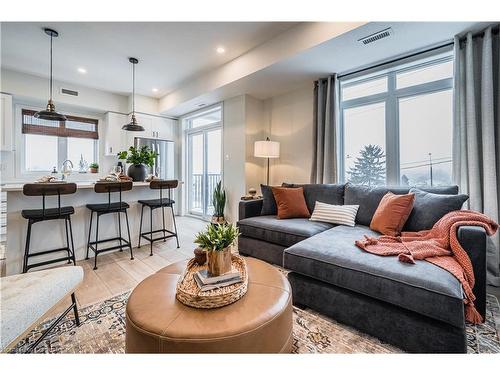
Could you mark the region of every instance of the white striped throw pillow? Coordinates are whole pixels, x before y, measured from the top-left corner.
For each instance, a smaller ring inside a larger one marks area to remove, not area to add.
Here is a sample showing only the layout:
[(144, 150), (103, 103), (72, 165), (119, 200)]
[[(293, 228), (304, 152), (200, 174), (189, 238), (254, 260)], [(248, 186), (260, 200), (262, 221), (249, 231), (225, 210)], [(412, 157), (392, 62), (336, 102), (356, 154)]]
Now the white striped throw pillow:
[(317, 201), (316, 201), (314, 210), (310, 218), (311, 221), (317, 221), (350, 226), (355, 226), (355, 219), (359, 206), (360, 205), (333, 205)]

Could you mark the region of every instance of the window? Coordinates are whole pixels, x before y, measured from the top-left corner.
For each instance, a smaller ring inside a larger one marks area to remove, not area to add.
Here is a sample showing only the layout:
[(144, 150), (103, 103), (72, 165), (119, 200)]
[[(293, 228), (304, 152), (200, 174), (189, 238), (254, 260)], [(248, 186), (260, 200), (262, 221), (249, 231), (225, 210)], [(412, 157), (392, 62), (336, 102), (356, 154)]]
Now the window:
[(183, 121), (185, 127), (186, 147), (187, 196), (188, 206), (188, 212), (193, 215), (197, 215), (206, 218), (210, 217), (213, 213), (213, 192), (216, 185), (222, 178), (222, 107), (218, 105), (209, 109), (203, 110), (187, 116)]
[(38, 119), (34, 117), (36, 111), (28, 109), (22, 109), (22, 132), (24, 136), (24, 171), (29, 172), (47, 172), (52, 171), (53, 167), (59, 170), (64, 160), (68, 159), (73, 163), (75, 171), (79, 169), (79, 163), (82, 158), (88, 164), (97, 160), (98, 120), (72, 116), (67, 116), (67, 122), (62, 122), (50, 121)]
[(371, 73), (365, 76), (340, 80), (340, 124), (341, 144), (340, 171), (344, 181), (372, 186), (383, 185), (430, 186), (449, 185), (451, 181), (452, 156), (452, 87), (453, 61), (450, 51), (437, 56), (404, 63)]

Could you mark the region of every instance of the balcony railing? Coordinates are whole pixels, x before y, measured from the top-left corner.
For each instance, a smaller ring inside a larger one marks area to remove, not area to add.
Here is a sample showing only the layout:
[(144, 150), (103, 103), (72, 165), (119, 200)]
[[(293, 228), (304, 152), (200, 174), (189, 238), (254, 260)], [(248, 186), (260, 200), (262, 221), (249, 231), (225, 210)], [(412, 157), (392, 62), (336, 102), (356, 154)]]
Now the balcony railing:
[[(191, 187), (191, 210), (199, 213), (203, 213), (204, 209), (203, 195), (204, 187), (204, 181), (203, 174), (193, 174), (191, 177), (192, 186)], [(213, 210), (212, 200), (213, 198), (213, 192), (215, 188), (217, 183), (221, 180), (221, 174), (207, 174), (207, 214), (211, 214)]]

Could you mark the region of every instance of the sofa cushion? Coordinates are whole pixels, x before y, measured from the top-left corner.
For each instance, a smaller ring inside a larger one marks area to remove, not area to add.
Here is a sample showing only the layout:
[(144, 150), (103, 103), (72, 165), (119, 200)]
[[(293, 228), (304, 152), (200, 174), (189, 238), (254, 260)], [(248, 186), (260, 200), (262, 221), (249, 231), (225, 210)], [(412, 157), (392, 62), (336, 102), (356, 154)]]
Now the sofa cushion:
[(276, 215), (277, 213), (277, 208), (275, 199), (272, 191), (272, 187), (268, 185), (265, 185), (261, 184), (261, 189), (263, 200), (261, 215)]
[[(356, 204), (360, 205), (356, 218), (356, 222), (362, 225), (369, 226), (373, 216), (383, 196), (389, 191), (395, 194), (408, 194), (410, 187), (372, 187), (347, 183), (345, 186), (344, 199), (344, 204), (352, 205)], [(426, 188), (422, 188), (421, 190), (437, 194), (445, 194), (447, 195), (458, 194), (458, 186), (453, 186)]]
[(445, 270), (425, 261), (418, 261), (414, 264), (402, 263), (395, 257), (375, 255), (361, 250), (354, 245), (355, 240), (362, 239), (364, 235), (378, 236), (377, 233), (364, 226), (358, 225), (354, 227), (338, 226), (309, 238), (286, 249), (284, 255), (284, 267), (295, 272), (341, 287), (363, 294), (459, 327), (464, 327), (462, 291), (461, 285), (455, 277)]
[(386, 235), (392, 236), (396, 236), (400, 235), (401, 231), (409, 216), (412, 210), (415, 198), (415, 194), (413, 193), (398, 195), (389, 192), (384, 195), (375, 212), (370, 224), (370, 229), (374, 230)]
[(241, 235), (280, 245), (287, 247), (316, 234), (329, 229), (333, 227), (333, 224), (318, 222), (313, 222), (305, 218), (280, 219), (274, 216), (262, 216), (247, 218), (239, 221), (237, 224), (239, 228)]
[(282, 187), (283, 186), (288, 187), (303, 187), (305, 200), (310, 213), (314, 210), (316, 201), (320, 201), (324, 203), (335, 205), (344, 205), (344, 184), (299, 184), (283, 183)]
[(272, 187), (273, 194), (275, 198), (277, 209), (277, 216), (279, 219), (300, 218), (309, 218), (310, 214), (305, 201), (302, 187), (298, 188), (278, 187)]
[(469, 197), (464, 194), (451, 195), (439, 194), (435, 194), (412, 188), (410, 192), (415, 194), (415, 201), (412, 210), (404, 227), (404, 231), (418, 231), (432, 228), (434, 224), (446, 214), (453, 211), (460, 210)]

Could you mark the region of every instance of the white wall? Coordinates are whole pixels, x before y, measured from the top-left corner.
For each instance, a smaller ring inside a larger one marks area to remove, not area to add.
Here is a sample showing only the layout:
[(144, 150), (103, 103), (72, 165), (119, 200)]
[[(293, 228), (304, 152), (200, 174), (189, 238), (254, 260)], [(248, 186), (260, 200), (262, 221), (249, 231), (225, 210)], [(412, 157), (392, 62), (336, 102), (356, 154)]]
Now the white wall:
[(266, 134), (266, 124), (264, 114), (264, 102), (246, 94), (245, 99), (245, 161), (245, 193), (251, 188), (255, 188), (260, 194), (260, 184), (265, 183), (266, 175), (264, 167), (267, 159), (258, 158), (254, 157), (254, 145), (255, 141), (265, 140)]
[(272, 140), (280, 142), (280, 159), (271, 159), (270, 184), (279, 185), (283, 182), (306, 183), (310, 182), (310, 175), (312, 163), (313, 147), (313, 83), (311, 82), (296, 90), (266, 100), (264, 117), (266, 118), (268, 131)]
[[(67, 107), (75, 107), (80, 110), (84, 109), (103, 113), (109, 111), (128, 113), (128, 97), (104, 91), (62, 82), (58, 81), (54, 81), (54, 87), (53, 94), (57, 109), (58, 103)], [(48, 97), (48, 79), (9, 70), (1, 69), (0, 91), (14, 95), (16, 99), (27, 99), (33, 102), (38, 102), (42, 105), (46, 105)], [(80, 92), (78, 96), (60, 95), (60, 89), (62, 87)]]
[(228, 220), (232, 222), (236, 221), (238, 217), (238, 203), (241, 197), (245, 192), (245, 163), (246, 153), (245, 149), (246, 145), (245, 134), (245, 96), (241, 95), (224, 101), (223, 108), (223, 156), (224, 186), (227, 196), (226, 215)]

